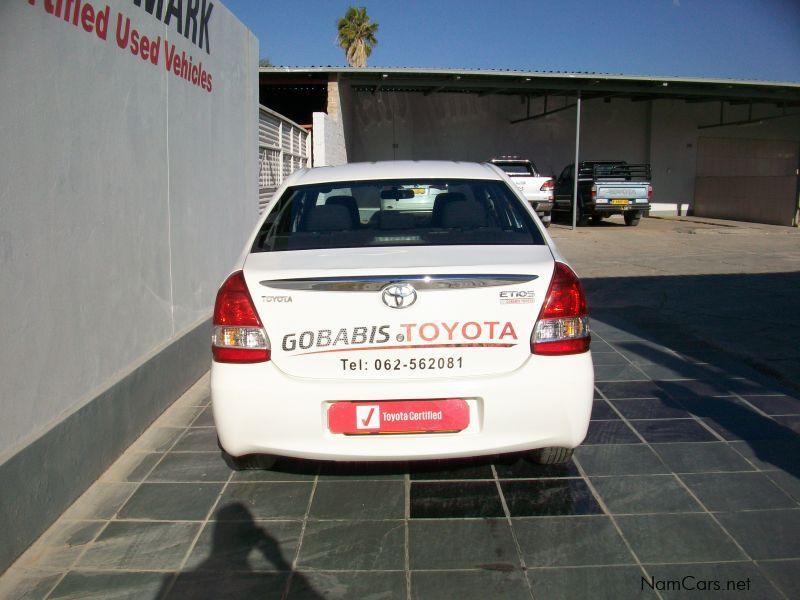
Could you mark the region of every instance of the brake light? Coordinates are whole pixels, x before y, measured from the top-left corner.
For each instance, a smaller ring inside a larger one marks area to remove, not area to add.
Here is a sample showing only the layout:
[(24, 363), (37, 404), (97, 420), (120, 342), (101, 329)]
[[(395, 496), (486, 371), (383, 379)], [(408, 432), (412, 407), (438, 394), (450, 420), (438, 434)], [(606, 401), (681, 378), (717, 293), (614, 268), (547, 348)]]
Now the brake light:
[(270, 360), (271, 351), (270, 342), (256, 311), (244, 279), (242, 271), (236, 271), (227, 278), (218, 291), (214, 308), (212, 346), (213, 357), (216, 362), (229, 363), (249, 363), (264, 362)]
[(548, 179), (548, 180), (544, 182), (540, 188), (540, 191), (553, 191), (554, 187), (554, 183), (552, 179)]
[(592, 200), (596, 200), (597, 196), (597, 187), (596, 185), (592, 185), (591, 190), (591, 196)]
[(651, 201), (653, 196), (653, 190), (652, 185), (649, 185), (648, 188), (648, 201)]
[(591, 339), (589, 329), (588, 310), (585, 295), (579, 280), (573, 271), (564, 263), (556, 262), (551, 282), (531, 338), (531, 353), (542, 355), (562, 355), (582, 353), (588, 351)]

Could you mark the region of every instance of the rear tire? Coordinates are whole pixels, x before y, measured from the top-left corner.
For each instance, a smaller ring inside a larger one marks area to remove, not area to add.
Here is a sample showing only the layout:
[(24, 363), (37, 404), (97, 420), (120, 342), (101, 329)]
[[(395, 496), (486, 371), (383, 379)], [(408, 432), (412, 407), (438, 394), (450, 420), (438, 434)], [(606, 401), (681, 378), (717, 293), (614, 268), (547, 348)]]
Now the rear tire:
[(629, 211), (624, 213), (624, 221), (627, 226), (636, 226), (640, 223), (641, 211)]
[(589, 223), (592, 214), (586, 214), (582, 206), (578, 206), (577, 210), (578, 210), (576, 221), (576, 226), (587, 226)]
[(570, 460), (573, 454), (573, 448), (550, 447), (546, 447), (531, 451), (528, 456), (529, 460), (537, 464), (549, 465), (566, 463)]
[(217, 438), (217, 443), (222, 455), (224, 461), (231, 469), (236, 471), (253, 470), (270, 470), (277, 460), (277, 456), (262, 454), (253, 454), (237, 457), (230, 455), (221, 445), (219, 438)]
[(259, 470), (267, 470), (272, 469), (278, 458), (272, 455), (256, 454), (247, 455), (239, 457), (234, 457), (228, 454), (223, 451), (223, 456), (229, 467), (236, 471)]

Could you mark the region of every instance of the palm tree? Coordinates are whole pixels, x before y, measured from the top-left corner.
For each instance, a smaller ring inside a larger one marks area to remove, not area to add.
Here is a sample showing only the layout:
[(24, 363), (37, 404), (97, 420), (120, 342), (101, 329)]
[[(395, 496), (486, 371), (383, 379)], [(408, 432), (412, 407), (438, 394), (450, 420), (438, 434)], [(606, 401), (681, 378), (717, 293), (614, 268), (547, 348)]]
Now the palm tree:
[(345, 16), (337, 21), (338, 33), (337, 44), (345, 50), (347, 63), (353, 67), (365, 67), (368, 58), (377, 42), (375, 35), (378, 29), (378, 23), (371, 23), (364, 7), (349, 6)]

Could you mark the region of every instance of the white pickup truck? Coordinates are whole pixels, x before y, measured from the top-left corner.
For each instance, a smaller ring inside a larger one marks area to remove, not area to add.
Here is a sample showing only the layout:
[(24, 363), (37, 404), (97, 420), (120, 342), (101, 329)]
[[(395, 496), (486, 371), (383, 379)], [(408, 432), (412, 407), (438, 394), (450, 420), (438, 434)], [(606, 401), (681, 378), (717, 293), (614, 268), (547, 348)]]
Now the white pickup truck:
[(552, 178), (539, 175), (535, 165), (529, 160), (516, 157), (500, 157), (488, 161), (497, 166), (507, 174), (538, 215), (545, 227), (549, 227), (551, 222), (551, 214), (553, 206), (554, 183)]

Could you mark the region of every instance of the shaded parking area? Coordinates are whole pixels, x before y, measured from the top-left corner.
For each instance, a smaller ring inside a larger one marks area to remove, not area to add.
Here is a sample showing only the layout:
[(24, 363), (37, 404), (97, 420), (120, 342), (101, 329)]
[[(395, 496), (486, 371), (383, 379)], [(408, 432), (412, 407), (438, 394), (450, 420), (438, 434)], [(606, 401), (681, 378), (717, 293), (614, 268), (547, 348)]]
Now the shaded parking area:
[[(561, 249), (586, 280), (593, 317), (596, 388), (590, 431), (571, 463), (561, 467), (534, 466), (516, 455), (469, 461), (379, 465), (318, 463), (283, 459), (270, 471), (232, 472), (218, 452), (205, 377), (161, 417), (0, 580), (0, 598), (211, 598), (234, 597), (297, 598), (572, 598), (699, 597), (794, 598), (800, 586), (800, 393), (777, 379), (788, 377), (785, 365), (773, 372), (757, 351), (742, 352), (752, 331), (741, 316), (758, 305), (755, 285), (739, 292), (740, 313), (723, 313), (725, 323), (742, 321), (738, 342), (715, 336), (695, 307), (736, 279), (736, 269), (764, 243), (785, 261), (763, 276), (777, 278), (773, 289), (783, 289), (782, 273), (791, 274), (792, 242), (765, 239), (775, 228), (735, 234), (679, 233), (678, 228), (713, 229), (716, 225), (668, 223), (647, 219), (636, 230), (611, 223), (573, 233), (557, 225), (550, 229)], [(790, 337), (797, 317), (782, 318), (772, 308), (762, 328), (789, 349)], [(716, 235), (729, 237), (695, 244)]]

